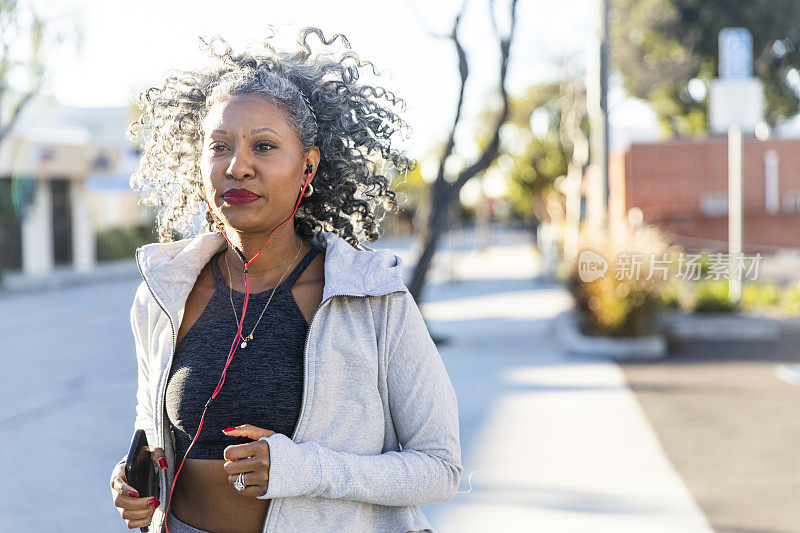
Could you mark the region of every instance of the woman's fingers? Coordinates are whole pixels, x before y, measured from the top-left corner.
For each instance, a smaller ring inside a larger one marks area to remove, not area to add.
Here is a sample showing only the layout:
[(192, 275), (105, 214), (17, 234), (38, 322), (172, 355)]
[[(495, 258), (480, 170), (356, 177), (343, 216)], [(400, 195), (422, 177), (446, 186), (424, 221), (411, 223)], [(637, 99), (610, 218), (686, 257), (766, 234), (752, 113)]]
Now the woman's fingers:
[(226, 435), (247, 437), (256, 440), (260, 439), (262, 437), (269, 437), (277, 432), (262, 428), (249, 424), (244, 424), (242, 425), (223, 429), (223, 431)]
[(245, 496), (250, 497), (256, 497), (264, 495), (267, 491), (267, 487), (266, 482), (262, 484), (248, 484), (243, 491), (235, 491), (237, 495)]
[[(244, 491), (235, 491), (240, 495), (255, 497), (264, 495), (267, 491), (268, 485), (268, 472), (263, 470), (261, 471), (251, 471), (243, 473), (243, 482), (246, 485)], [(233, 486), (234, 482), (238, 479), (238, 474), (228, 476), (228, 482)]]
[[(248, 471), (243, 473), (243, 481), (247, 486), (258, 485), (266, 486), (266, 484), (268, 477), (268, 472), (261, 470), (259, 471)], [(229, 483), (233, 484), (238, 478), (238, 473), (233, 475), (229, 475), (228, 478)]]
[(137, 510), (147, 509), (149, 505), (152, 508), (158, 507), (160, 503), (158, 499), (154, 497), (142, 497), (130, 496), (115, 490), (113, 499), (115, 507), (116, 507), (120, 510)]
[(153, 463), (157, 468), (166, 469), (167, 467), (167, 463), (165, 455), (163, 448), (157, 447), (151, 450), (151, 459)]
[(153, 505), (149, 505), (143, 509), (123, 509), (120, 514), (124, 520), (128, 521), (136, 521), (144, 519), (149, 523), (152, 518), (155, 508)]
[(232, 461), (226, 461), (223, 466), (224, 471), (228, 474), (231, 483), (239, 473), (246, 473), (248, 480), (258, 480), (265, 481), (269, 471), (268, 466), (262, 458), (256, 457)]
[(230, 475), (237, 474), (241, 472), (246, 472), (260, 470), (267, 470), (269, 466), (269, 454), (260, 451), (246, 457), (239, 459), (229, 457), (233, 452), (229, 451), (225, 456), (227, 459), (223, 466), (224, 471)]
[(161, 504), (158, 499), (154, 497), (140, 497), (139, 492), (127, 483), (124, 473), (124, 464), (121, 471), (119, 465), (115, 468), (110, 481), (110, 485), (112, 489), (114, 503), (122, 515), (124, 510), (142, 510), (147, 511), (149, 509), (153, 510)]
[(126, 511), (122, 514), (128, 528), (133, 529), (150, 525), (154, 511), (154, 508), (150, 507), (150, 511), (130, 511), (130, 517), (125, 516), (128, 511)]
[[(238, 477), (239, 473), (243, 473), (243, 481), (246, 485), (245, 491), (238, 491), (238, 494), (249, 496), (258, 496), (262, 495), (266, 492), (269, 475), (269, 454), (260, 453), (254, 456), (236, 460), (229, 460), (224, 463), (223, 468), (228, 475), (228, 481), (232, 486)], [(261, 442), (249, 444), (255, 445), (261, 444)]]
[(125, 467), (124, 463), (118, 463), (113, 470), (110, 482), (114, 504), (121, 516), (125, 521), (128, 528), (131, 529), (147, 526), (151, 523), (153, 514), (156, 508), (160, 505), (160, 501), (154, 497), (140, 497), (139, 493), (131, 486), (127, 482), (125, 475)]
[(127, 483), (124, 472), (124, 465), (121, 473), (117, 467), (110, 480), (111, 488), (120, 494), (128, 497), (139, 498), (139, 492)]
[(151, 525), (150, 524), (151, 520), (145, 519), (141, 519), (143, 520), (130, 521), (126, 521), (126, 524), (129, 529), (134, 529), (143, 527)]
[(254, 439), (254, 442), (238, 445), (232, 445), (225, 448), (223, 456), (226, 461), (223, 466), (225, 472), (229, 474), (228, 480), (231, 485), (236, 481), (239, 473), (244, 473), (244, 482), (247, 488), (237, 493), (241, 495), (255, 497), (264, 495), (267, 491), (269, 475), (270, 455), (269, 443), (258, 439), (271, 436), (277, 432), (248, 424), (244, 424), (239, 426), (223, 429), (224, 434), (235, 436), (242, 436)]
[(261, 457), (265, 467), (269, 465), (269, 444), (267, 441), (257, 440), (256, 441), (238, 445), (230, 445), (225, 448), (223, 452), (223, 458), (227, 461), (241, 460), (252, 457)]

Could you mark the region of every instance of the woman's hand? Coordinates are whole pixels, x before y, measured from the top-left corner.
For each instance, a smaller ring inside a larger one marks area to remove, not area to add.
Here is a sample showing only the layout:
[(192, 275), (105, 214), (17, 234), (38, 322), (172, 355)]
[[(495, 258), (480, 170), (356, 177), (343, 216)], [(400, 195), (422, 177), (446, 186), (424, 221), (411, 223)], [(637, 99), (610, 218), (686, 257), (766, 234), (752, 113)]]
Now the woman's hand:
[[(129, 529), (146, 526), (150, 524), (155, 509), (160, 505), (160, 501), (154, 497), (147, 498), (139, 496), (138, 492), (127, 483), (125, 472), (125, 462), (120, 462), (115, 466), (110, 479), (110, 484), (112, 491), (112, 498), (114, 503)], [(151, 452), (151, 459), (156, 467), (166, 468), (166, 459), (162, 448), (154, 448)]]
[(270, 455), (269, 444), (265, 441), (257, 440), (263, 437), (269, 437), (277, 432), (265, 429), (248, 424), (245, 424), (231, 428), (227, 428), (222, 431), (227, 435), (248, 437), (256, 441), (239, 445), (232, 445), (225, 448), (224, 453), (225, 462), (223, 467), (228, 476), (229, 483), (233, 485), (237, 478), (239, 473), (244, 473), (243, 481), (246, 486), (243, 491), (237, 491), (238, 494), (254, 497), (262, 496), (267, 492), (269, 476)]

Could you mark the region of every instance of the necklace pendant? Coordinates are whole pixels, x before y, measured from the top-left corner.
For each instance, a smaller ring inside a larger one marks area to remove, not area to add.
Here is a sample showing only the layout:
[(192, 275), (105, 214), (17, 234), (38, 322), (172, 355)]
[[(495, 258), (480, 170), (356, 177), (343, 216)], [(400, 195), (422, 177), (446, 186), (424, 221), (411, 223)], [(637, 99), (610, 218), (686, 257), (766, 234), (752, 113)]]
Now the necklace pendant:
[(247, 347), (247, 342), (245, 341), (243, 341), (240, 346), (243, 349)]

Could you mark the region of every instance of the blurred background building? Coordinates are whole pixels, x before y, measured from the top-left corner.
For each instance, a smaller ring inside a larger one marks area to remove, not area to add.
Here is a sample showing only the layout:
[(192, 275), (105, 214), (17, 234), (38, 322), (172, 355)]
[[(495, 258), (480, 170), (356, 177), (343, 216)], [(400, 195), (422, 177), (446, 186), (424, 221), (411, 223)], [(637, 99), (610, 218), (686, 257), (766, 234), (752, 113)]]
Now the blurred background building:
[(148, 224), (150, 216), (145, 208), (137, 204), (138, 196), (129, 186), (130, 175), (138, 165), (137, 147), (125, 138), (126, 125), (135, 118), (131, 108), (85, 108), (63, 105), (49, 99), (35, 99), (26, 106), (13, 130), (0, 146), (0, 198), (6, 204), (0, 224), (3, 240), (3, 252), (0, 256), (0, 269), (35, 276), (46, 275), (58, 266), (84, 271), (92, 270), (97, 260), (96, 241), (98, 232), (115, 227)]

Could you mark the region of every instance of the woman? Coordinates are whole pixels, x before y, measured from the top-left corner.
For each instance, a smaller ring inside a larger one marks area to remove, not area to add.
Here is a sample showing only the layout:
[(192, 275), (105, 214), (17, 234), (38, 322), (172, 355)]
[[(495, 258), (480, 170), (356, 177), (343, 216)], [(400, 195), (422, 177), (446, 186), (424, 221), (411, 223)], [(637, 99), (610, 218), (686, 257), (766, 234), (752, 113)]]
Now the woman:
[[(386, 161), (403, 172), (412, 162), (391, 146), (390, 137), (405, 126), (399, 116), (379, 101), (401, 102), (385, 89), (357, 83), (362, 63), (339, 34), (328, 41), (319, 29), (305, 28), (299, 35), (299, 53), (275, 51), (267, 38), (262, 48), (235, 55), (221, 38), (207, 44), (214, 65), (203, 72), (180, 72), (142, 95), (143, 116), (130, 130), (144, 133), (144, 154), (131, 186), (149, 192), (148, 202), (158, 207), (158, 242), (138, 248), (136, 258), (143, 278), (130, 311), (139, 368), (135, 429), (145, 429), (161, 484), (158, 498), (142, 498), (126, 483), (123, 458), (114, 469), (110, 481), (114, 503), (129, 528), (150, 526), (150, 531), (230, 533), (300, 531), (431, 531), (418, 505), (451, 500), (462, 473), (456, 399), (450, 380), (418, 309), (403, 282), (401, 258), (385, 250), (371, 250), (358, 243), (379, 238), (379, 211), (397, 207), (387, 177), (378, 174), (376, 161)], [(329, 49), (340, 36), (345, 49), (337, 58), (330, 52), (313, 55), (307, 40), (312, 33)], [(207, 206), (203, 233), (173, 242), (173, 232), (193, 233), (192, 219)]]

